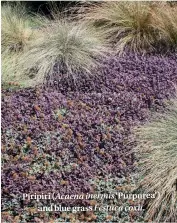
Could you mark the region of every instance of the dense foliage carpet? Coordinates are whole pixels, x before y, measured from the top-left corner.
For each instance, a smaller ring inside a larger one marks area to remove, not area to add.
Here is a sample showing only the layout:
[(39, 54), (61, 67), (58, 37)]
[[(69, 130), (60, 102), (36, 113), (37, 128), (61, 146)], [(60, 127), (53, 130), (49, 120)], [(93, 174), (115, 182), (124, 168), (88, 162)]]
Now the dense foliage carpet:
[[(65, 82), (55, 82), (55, 86), (50, 86), (50, 82), (47, 88), (36, 88), (12, 90), (8, 89), (2, 91), (2, 207), (3, 211), (12, 210), (11, 216), (4, 215), (4, 219), (13, 219), (13, 215), (20, 215), (21, 220), (29, 217), (24, 217), (24, 208), (35, 206), (35, 202), (22, 202), (22, 193), (43, 193), (56, 192), (62, 194), (107, 193), (111, 190), (121, 189), (124, 182), (129, 182), (131, 176), (136, 170), (137, 161), (132, 151), (135, 144), (131, 131), (131, 127), (147, 120), (151, 112), (165, 107), (165, 101), (174, 95), (177, 78), (177, 54), (172, 54), (165, 56), (141, 56), (130, 54), (120, 58), (111, 57), (103, 62), (102, 67), (94, 71), (93, 77), (89, 79), (83, 79), (76, 90)], [(82, 200), (62, 200), (62, 205), (85, 205), (90, 201)], [(35, 214), (29, 212), (30, 218), (34, 220)], [(107, 189), (103, 183), (111, 182)], [(97, 220), (105, 220), (98, 216)], [(122, 216), (116, 216), (117, 220)]]

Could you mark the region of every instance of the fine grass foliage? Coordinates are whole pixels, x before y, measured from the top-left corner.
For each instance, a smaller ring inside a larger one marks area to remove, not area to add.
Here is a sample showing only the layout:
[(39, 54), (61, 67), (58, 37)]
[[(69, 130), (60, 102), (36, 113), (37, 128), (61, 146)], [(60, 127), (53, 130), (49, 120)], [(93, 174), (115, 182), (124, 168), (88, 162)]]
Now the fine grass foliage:
[(1, 22), (2, 26), (1, 27), (2, 39), (1, 43), (2, 49), (2, 81), (3, 87), (7, 86), (8, 88), (10, 82), (21, 82), (22, 86), (23, 78), (26, 82), (26, 77), (20, 75), (18, 68), (20, 58), (22, 53), (27, 50), (30, 43), (33, 39), (37, 37), (38, 32), (34, 28), (36, 25), (35, 20), (35, 16), (29, 15), (25, 5), (19, 2), (7, 3), (2, 4), (1, 15)]
[(156, 16), (154, 20), (155, 24), (158, 28), (160, 33), (161, 33), (162, 38), (167, 45), (172, 46), (177, 46), (177, 6), (174, 5), (173, 7), (169, 5), (165, 4), (161, 4), (161, 6), (157, 8)]
[(17, 57), (16, 54), (12, 53), (11, 54), (7, 54), (3, 53), (2, 56), (2, 74), (1, 79), (2, 83), (6, 83), (12, 81), (14, 81), (15, 77), (15, 65), (17, 61)]
[(2, 5), (1, 13), (1, 21), (2, 25), (1, 29), (2, 33), (2, 41), (1, 43), (2, 47), (2, 51), (7, 53), (12, 52), (18, 52), (23, 50), (27, 46), (29, 41), (33, 38), (34, 34), (33, 30), (30, 28), (31, 24), (31, 22), (28, 15), (25, 7), (23, 4), (17, 3), (13, 5), (8, 3)]
[(140, 184), (140, 185), (147, 193), (156, 191), (160, 193), (155, 199), (151, 200), (147, 203), (146, 219), (151, 220), (158, 222), (172, 222), (176, 222), (177, 218), (177, 211), (176, 213), (177, 205), (177, 102), (175, 101), (169, 108), (167, 112), (156, 117), (154, 121), (141, 127), (136, 129), (135, 132), (138, 137), (138, 142), (137, 153), (140, 154), (140, 160), (143, 176), (144, 176)]
[(2, 53), (1, 57), (2, 61), (2, 67), (1, 72), (2, 70), (1, 76), (1, 80), (3, 88), (13, 88), (26, 87), (31, 86), (32, 82), (32, 81), (30, 78), (20, 74), (19, 69), (18, 71), (19, 65), (19, 58), (21, 57), (21, 53), (13, 52), (9, 53), (5, 52), (7, 53)]
[(110, 41), (115, 44), (117, 51), (121, 53), (128, 47), (130, 49), (136, 52), (139, 51), (144, 51), (148, 48), (153, 48), (153, 45), (157, 37), (156, 29), (153, 25), (153, 5), (149, 3), (145, 2), (103, 2), (105, 3), (98, 4), (91, 6), (89, 5), (83, 12), (83, 19), (94, 23), (103, 28), (105, 34)]
[(108, 40), (120, 54), (124, 53), (126, 49), (130, 50), (134, 52), (139, 52), (144, 53), (154, 51), (161, 46), (169, 48), (170, 47), (176, 47), (177, 43), (177, 6), (173, 5), (163, 2), (129, 2), (119, 1), (117, 2), (105, 2), (97, 4), (89, 3), (85, 4), (80, 8), (78, 10), (78, 14), (77, 18), (82, 19), (94, 24), (97, 28), (101, 28)]
[(47, 77), (52, 83), (54, 80), (54, 73), (58, 80), (63, 77), (67, 79), (67, 80), (72, 79), (76, 81), (79, 76), (84, 73), (85, 75), (91, 73), (91, 69), (98, 64), (98, 58), (104, 56), (107, 48), (105, 42), (100, 33), (96, 31), (94, 27), (89, 26), (84, 23), (76, 22), (78, 23), (71, 22), (64, 19), (60, 19), (49, 23), (45, 23), (48, 24), (40, 30), (40, 37), (33, 41), (28, 51), (24, 53), (20, 60), (20, 69), (22, 73), (29, 75), (32, 71), (34, 75), (33, 80), (37, 83), (44, 83)]

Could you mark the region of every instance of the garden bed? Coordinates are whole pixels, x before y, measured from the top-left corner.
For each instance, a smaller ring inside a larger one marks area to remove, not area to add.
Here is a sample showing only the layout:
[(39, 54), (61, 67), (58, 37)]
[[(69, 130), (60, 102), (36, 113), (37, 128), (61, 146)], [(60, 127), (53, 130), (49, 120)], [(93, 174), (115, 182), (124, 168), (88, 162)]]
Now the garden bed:
[[(35, 207), (35, 202), (24, 203), (27, 201), (18, 202), (23, 193), (49, 193), (56, 192), (63, 195), (71, 194), (96, 193), (108, 193), (105, 185), (111, 187), (113, 191), (128, 191), (127, 184), (133, 184), (132, 174), (137, 175), (137, 159), (133, 152), (136, 142), (131, 132), (132, 127), (145, 122), (148, 118), (151, 111), (164, 110), (166, 100), (174, 96), (175, 85), (177, 78), (177, 57), (175, 53), (165, 56), (155, 55), (141, 56), (130, 54), (119, 58), (111, 57), (105, 61), (103, 66), (96, 71), (98, 76), (94, 76), (90, 81), (83, 81), (78, 89), (68, 89), (68, 85), (57, 82), (56, 89), (49, 87), (41, 87), (13, 90), (7, 89), (2, 91), (2, 160), (3, 210), (11, 210), (14, 216), (22, 212), (24, 208), (29, 208), (27, 220), (33, 221), (39, 215), (30, 213), (30, 208)], [(89, 205), (89, 200), (82, 199), (80, 200), (60, 200), (61, 205)], [(98, 215), (97, 220), (104, 221), (105, 212), (102, 217)], [(116, 219), (122, 218), (115, 215)], [(138, 214), (134, 215), (137, 220)], [(100, 186), (101, 181), (103, 186)]]

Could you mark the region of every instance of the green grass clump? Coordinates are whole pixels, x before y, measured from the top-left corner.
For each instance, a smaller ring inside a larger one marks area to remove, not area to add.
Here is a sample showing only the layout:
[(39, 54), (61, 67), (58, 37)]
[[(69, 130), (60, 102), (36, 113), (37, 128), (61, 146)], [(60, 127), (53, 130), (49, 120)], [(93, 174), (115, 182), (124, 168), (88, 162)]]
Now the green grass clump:
[(150, 200), (147, 205), (146, 219), (155, 221), (156, 222), (172, 222), (176, 222), (177, 218), (177, 156), (177, 102), (175, 101), (170, 107), (168, 111), (163, 114), (156, 117), (154, 121), (141, 127), (136, 129), (136, 134), (138, 137), (138, 143), (137, 152), (140, 156), (140, 161), (142, 170), (143, 178), (140, 185), (147, 193), (156, 191), (160, 194), (154, 199)]
[(44, 22), (44, 26), (40, 31), (40, 37), (33, 41), (28, 51), (24, 53), (20, 60), (21, 62), (21, 66), (20, 70), (25, 74), (29, 75), (33, 71), (35, 83), (44, 83), (47, 76), (50, 80), (50, 82), (54, 81), (53, 75), (55, 66), (57, 74), (57, 78), (59, 79), (63, 77), (67, 79), (67, 80), (72, 79), (76, 82), (79, 77), (79, 73), (82, 74), (90, 74), (92, 68), (98, 64), (98, 58), (104, 56), (106, 51), (106, 46), (105, 41), (100, 33), (96, 31), (94, 27), (89, 26), (84, 23), (78, 22), (74, 23), (66, 20), (67, 19), (61, 19), (59, 20), (55, 20), (52, 22)]

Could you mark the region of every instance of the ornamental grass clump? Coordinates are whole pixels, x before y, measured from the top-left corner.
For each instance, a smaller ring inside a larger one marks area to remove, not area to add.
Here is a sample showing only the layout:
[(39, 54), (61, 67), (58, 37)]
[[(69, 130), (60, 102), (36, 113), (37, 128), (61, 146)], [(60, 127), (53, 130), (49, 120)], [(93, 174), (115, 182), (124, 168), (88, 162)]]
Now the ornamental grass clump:
[(16, 52), (23, 51), (26, 46), (28, 45), (29, 41), (33, 39), (34, 35), (34, 31), (30, 28), (31, 22), (26, 10), (25, 6), (17, 3), (18, 4), (11, 5), (13, 4), (6, 4), (2, 5), (2, 10), (1, 21), (2, 25), (1, 29), (2, 33), (2, 40), (1, 44), (2, 48), (2, 52), (8, 52), (6, 53), (12, 52)]
[(152, 50), (154, 43), (158, 37), (158, 33), (156, 31), (156, 27), (153, 26), (153, 10), (154, 6), (150, 3), (140, 2), (103, 2), (105, 3), (98, 4), (91, 6), (85, 8), (83, 15), (83, 19), (102, 27), (105, 33), (110, 42), (115, 43), (118, 52), (122, 53), (127, 47), (135, 52), (140, 51), (145, 51), (150, 48)]
[(168, 111), (162, 114), (152, 122), (141, 127), (135, 130), (138, 137), (138, 143), (137, 151), (141, 156), (141, 162), (142, 172), (144, 177), (140, 185), (146, 192), (152, 192), (156, 191), (160, 193), (156, 198), (152, 200), (146, 201), (147, 208), (146, 215), (146, 219), (151, 220), (158, 222), (176, 222), (177, 218), (177, 214), (176, 210), (177, 206), (177, 102), (175, 101), (170, 107)]
[(166, 4), (161, 4), (161, 5), (157, 10), (156, 16), (154, 21), (160, 32), (165, 44), (171, 46), (176, 47), (177, 45), (177, 6), (173, 5), (175, 6), (172, 7)]
[(21, 75), (20, 71), (19, 70), (19, 60), (21, 56), (21, 53), (13, 52), (9, 53), (5, 52), (3, 52), (1, 56), (2, 60), (2, 72), (1, 79), (3, 88), (12, 88), (27, 87), (33, 83), (33, 82), (30, 77), (26, 77), (25, 75)]
[(16, 53), (9, 53), (11, 54), (2, 53), (2, 77), (1, 75), (2, 84), (4, 84), (15, 80), (16, 79), (15, 70), (15, 66), (17, 62), (17, 57)]
[[(19, 59), (22, 53), (27, 50), (30, 43), (36, 36), (37, 32), (31, 27), (34, 22), (32, 22), (32, 17), (29, 16), (26, 8), (24, 4), (18, 3), (6, 3), (2, 5), (1, 25), (2, 24), (1, 30), (2, 32), (2, 40), (1, 44), (2, 48), (2, 81), (3, 87), (9, 86), (10, 81), (11, 82), (18, 82), (25, 78), (21, 77), (20, 73), (18, 69), (19, 63)], [(25, 80), (26, 82), (26, 77)]]
[(69, 80), (73, 79), (76, 83), (78, 78), (83, 75), (91, 74), (92, 68), (99, 64), (98, 59), (104, 56), (107, 48), (105, 42), (100, 33), (95, 30), (95, 28), (79, 22), (75, 23), (68, 21), (65, 19), (62, 19), (51, 22), (47, 22), (41, 30), (41, 37), (36, 39), (31, 45), (29, 50), (22, 56), (21, 61), (22, 68), (21, 71), (29, 76), (33, 71), (35, 83), (44, 83), (46, 80), (52, 83), (62, 78)]

